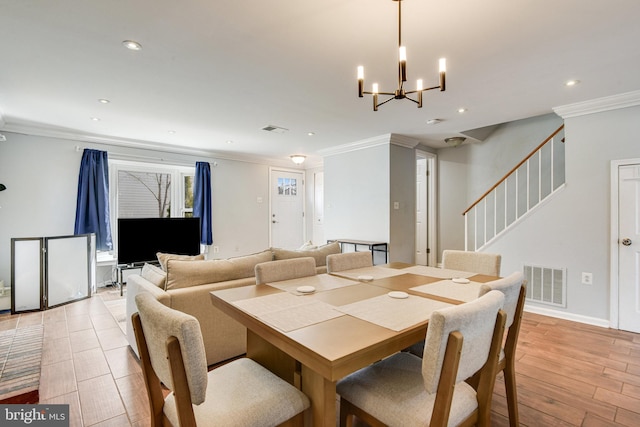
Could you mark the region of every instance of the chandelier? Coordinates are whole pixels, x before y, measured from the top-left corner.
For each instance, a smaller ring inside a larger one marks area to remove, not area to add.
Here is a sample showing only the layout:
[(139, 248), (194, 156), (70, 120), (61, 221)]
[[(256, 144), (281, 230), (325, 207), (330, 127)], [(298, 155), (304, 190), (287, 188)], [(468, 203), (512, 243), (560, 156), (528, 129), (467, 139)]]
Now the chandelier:
[[(422, 107), (422, 95), (424, 91), (436, 89), (440, 89), (440, 91), (445, 91), (446, 58), (439, 59), (439, 86), (424, 88), (422, 79), (417, 80), (416, 89), (411, 91), (405, 91), (404, 86), (406, 79), (406, 64), (407, 60), (406, 47), (401, 44), (401, 6), (402, 0), (391, 0), (398, 2), (398, 50), (399, 54), (398, 67), (398, 88), (393, 92), (380, 92), (377, 82), (372, 84), (372, 92), (364, 91), (364, 67), (359, 65), (357, 69), (358, 89), (358, 96), (363, 98), (363, 94), (368, 94), (373, 95), (373, 110), (377, 111), (379, 106), (383, 105), (394, 99), (407, 99), (417, 104), (418, 109)], [(392, 96), (379, 104), (378, 102), (378, 95)], [(407, 96), (412, 94), (417, 94), (417, 100)]]

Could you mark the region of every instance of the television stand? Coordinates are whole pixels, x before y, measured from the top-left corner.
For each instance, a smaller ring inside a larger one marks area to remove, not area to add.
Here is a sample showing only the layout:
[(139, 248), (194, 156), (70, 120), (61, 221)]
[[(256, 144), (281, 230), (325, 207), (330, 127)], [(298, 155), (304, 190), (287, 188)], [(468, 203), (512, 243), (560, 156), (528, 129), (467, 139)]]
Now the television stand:
[(117, 279), (116, 284), (120, 290), (120, 296), (123, 296), (123, 285), (124, 287), (123, 273), (125, 270), (142, 269), (144, 263), (134, 263), (130, 264), (116, 264), (117, 274)]

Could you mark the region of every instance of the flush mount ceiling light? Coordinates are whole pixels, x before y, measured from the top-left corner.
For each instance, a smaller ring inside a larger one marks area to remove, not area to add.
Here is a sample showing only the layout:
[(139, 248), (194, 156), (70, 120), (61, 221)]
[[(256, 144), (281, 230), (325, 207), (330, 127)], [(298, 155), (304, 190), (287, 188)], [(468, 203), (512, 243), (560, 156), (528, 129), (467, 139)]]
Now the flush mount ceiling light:
[(447, 138), (444, 140), (446, 144), (452, 147), (455, 147), (461, 145), (466, 139), (465, 137), (461, 137), (457, 136), (459, 137), (451, 137)]
[[(398, 65), (398, 88), (393, 92), (380, 92), (377, 83), (372, 83), (372, 92), (364, 91), (364, 67), (359, 65), (357, 69), (358, 89), (358, 96), (363, 98), (363, 94), (369, 94), (373, 95), (373, 110), (377, 111), (379, 106), (383, 105), (394, 99), (407, 99), (417, 104), (418, 109), (422, 107), (422, 93), (427, 90), (440, 89), (440, 91), (445, 91), (445, 84), (446, 62), (445, 58), (439, 59), (439, 86), (424, 88), (422, 79), (417, 80), (416, 89), (411, 91), (405, 91), (403, 85), (406, 80), (406, 66), (407, 58), (406, 47), (401, 44), (401, 6), (402, 0), (392, 0), (398, 2), (398, 52), (399, 56)], [(392, 97), (378, 104), (378, 95), (386, 95)], [(417, 100), (407, 97), (411, 94), (417, 94)]]
[(296, 155), (291, 155), (290, 158), (292, 161), (294, 163), (298, 165), (302, 164), (305, 161), (306, 157), (306, 156), (299, 154), (294, 154)]
[(127, 49), (135, 51), (139, 51), (142, 50), (142, 45), (139, 43), (135, 41), (131, 40), (124, 40), (122, 43)]

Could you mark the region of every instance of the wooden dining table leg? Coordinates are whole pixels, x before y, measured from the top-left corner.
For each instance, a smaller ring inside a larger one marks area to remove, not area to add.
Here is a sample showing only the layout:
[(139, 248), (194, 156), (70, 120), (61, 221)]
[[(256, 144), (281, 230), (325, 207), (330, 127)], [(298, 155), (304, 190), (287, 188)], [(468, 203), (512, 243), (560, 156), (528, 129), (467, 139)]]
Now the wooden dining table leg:
[(305, 419), (305, 425), (312, 425), (315, 427), (335, 427), (337, 418), (336, 406), (336, 383), (329, 380), (302, 364), (301, 381), (302, 379), (302, 391), (308, 396), (311, 401), (311, 423)]

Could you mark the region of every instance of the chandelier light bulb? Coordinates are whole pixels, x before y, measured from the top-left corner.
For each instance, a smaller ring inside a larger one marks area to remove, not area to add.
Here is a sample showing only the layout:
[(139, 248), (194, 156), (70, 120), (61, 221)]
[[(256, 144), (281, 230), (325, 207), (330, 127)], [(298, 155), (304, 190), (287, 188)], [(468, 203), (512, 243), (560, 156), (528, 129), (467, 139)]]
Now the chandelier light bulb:
[(399, 49), (399, 60), (402, 61), (406, 62), (407, 58), (406, 47), (404, 46), (400, 46)]

